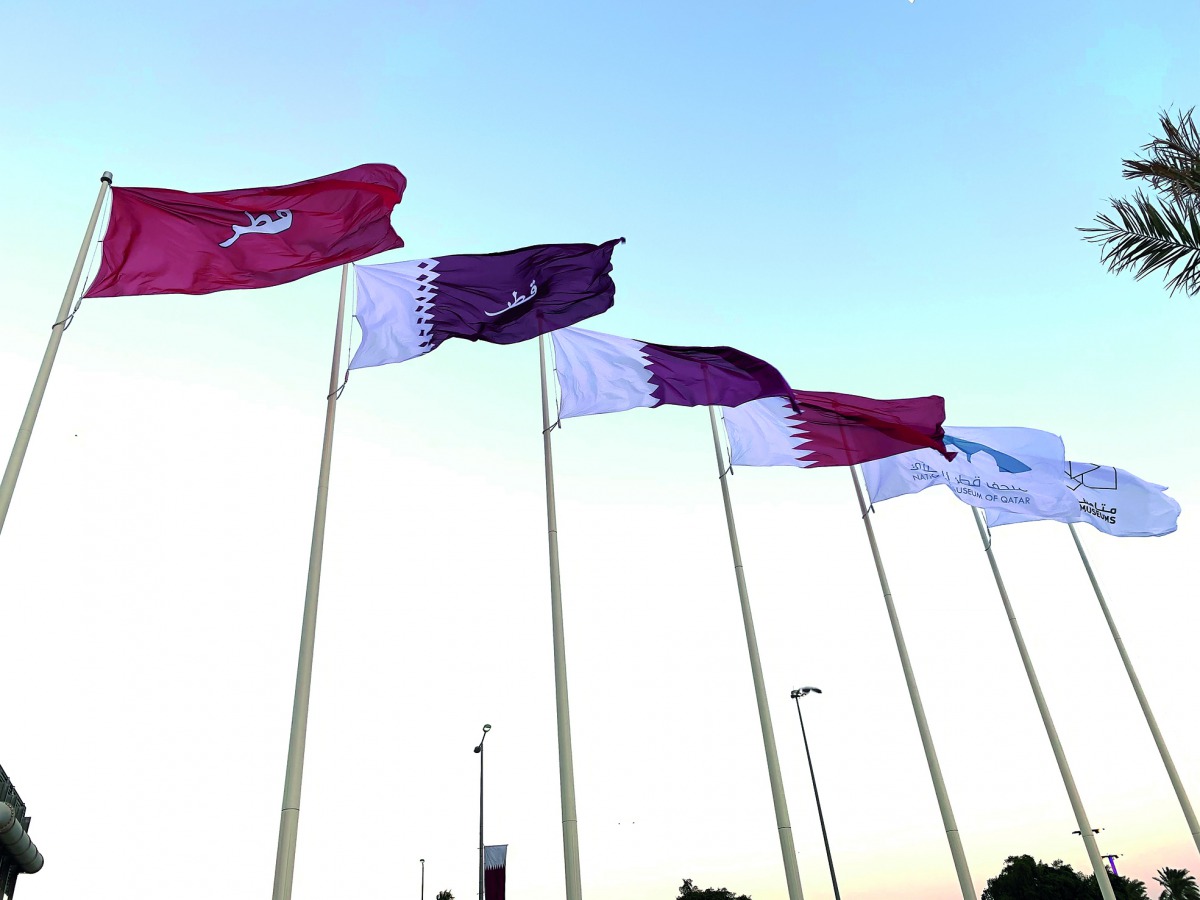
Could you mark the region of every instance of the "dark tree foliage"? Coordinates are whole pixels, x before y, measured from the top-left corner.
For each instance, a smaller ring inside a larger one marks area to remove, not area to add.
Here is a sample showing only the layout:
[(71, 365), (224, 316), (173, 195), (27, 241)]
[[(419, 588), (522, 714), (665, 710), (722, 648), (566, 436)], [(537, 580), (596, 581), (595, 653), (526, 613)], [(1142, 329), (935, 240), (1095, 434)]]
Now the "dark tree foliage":
[(1085, 881), (1073, 868), (1059, 860), (1047, 864), (1028, 855), (1008, 857), (1003, 870), (995, 877), (989, 880), (980, 900), (1091, 900), (1086, 890)]
[[(1144, 882), (1134, 879), (1108, 874), (1108, 878), (1113, 890), (1116, 900), (1150, 900)], [(1086, 878), (1088, 892), (1087, 896), (1093, 900), (1101, 900), (1102, 896), (1094, 874)]]
[[(1094, 874), (1086, 877), (1061, 860), (1047, 864), (1028, 855), (1008, 857), (1002, 873), (989, 880), (981, 900), (1099, 900), (1102, 896)], [(1117, 900), (1149, 900), (1144, 883), (1140, 881), (1110, 874), (1108, 878)]]
[(454, 900), (453, 893), (449, 890), (438, 891), (435, 900)]
[(684, 879), (677, 900), (752, 900), (748, 895), (740, 894), (736, 895), (724, 887), (700, 889), (696, 887), (691, 879)]
[(1200, 900), (1200, 890), (1195, 877), (1189, 874), (1188, 870), (1166, 867), (1159, 870), (1154, 879), (1163, 889), (1159, 896), (1159, 900)]
[(1167, 277), (1166, 286), (1171, 294), (1180, 289), (1192, 297), (1200, 293), (1200, 132), (1193, 121), (1192, 109), (1173, 117), (1168, 111), (1159, 115), (1163, 134), (1143, 146), (1144, 157), (1123, 160), (1123, 176), (1127, 179), (1139, 179), (1154, 192), (1150, 197), (1139, 187), (1130, 198), (1109, 198), (1114, 215), (1103, 213), (1096, 216), (1097, 227), (1079, 228), (1086, 240), (1101, 245), (1101, 261), (1114, 275), (1130, 270), (1138, 280), (1159, 270)]

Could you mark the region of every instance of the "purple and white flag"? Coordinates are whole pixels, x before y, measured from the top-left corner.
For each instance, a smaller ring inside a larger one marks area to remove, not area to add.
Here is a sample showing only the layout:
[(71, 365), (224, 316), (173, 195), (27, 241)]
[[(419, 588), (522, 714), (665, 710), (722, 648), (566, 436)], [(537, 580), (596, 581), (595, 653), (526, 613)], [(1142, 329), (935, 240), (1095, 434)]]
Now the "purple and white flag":
[(1122, 469), (1068, 460), (1061, 477), (1063, 483), (1073, 494), (1078, 506), (1065, 516), (1048, 517), (1015, 508), (987, 509), (987, 520), (989, 527), (1049, 518), (1065, 522), (1084, 522), (1108, 534), (1125, 537), (1161, 536), (1175, 531), (1181, 508), (1179, 503), (1165, 493), (1166, 487), (1143, 480)]
[(883, 400), (831, 392), (793, 391), (790, 399), (771, 397), (723, 410), (733, 465), (764, 466), (788, 465), (802, 467), (848, 466), (927, 447), (946, 455), (943, 443), (944, 398), (938, 396)]
[(485, 845), (484, 850), (484, 896), (489, 900), (505, 900), (506, 870), (506, 863), (507, 845)]
[(501, 344), (517, 343), (565, 327), (608, 310), (614, 303), (615, 286), (610, 276), (612, 250), (623, 238), (597, 245), (587, 244), (542, 245), (493, 254), (447, 256), (386, 264), (356, 266), (357, 298), (356, 318), (362, 330), (362, 340), (349, 366), (353, 369), (406, 361), (429, 352), (451, 337)]
[(733, 407), (764, 397), (790, 397), (791, 391), (782, 375), (767, 362), (730, 347), (695, 347), (660, 345), (576, 328), (566, 328), (553, 332), (556, 370), (561, 392), (560, 418), (622, 411), (639, 407), (716, 405)]

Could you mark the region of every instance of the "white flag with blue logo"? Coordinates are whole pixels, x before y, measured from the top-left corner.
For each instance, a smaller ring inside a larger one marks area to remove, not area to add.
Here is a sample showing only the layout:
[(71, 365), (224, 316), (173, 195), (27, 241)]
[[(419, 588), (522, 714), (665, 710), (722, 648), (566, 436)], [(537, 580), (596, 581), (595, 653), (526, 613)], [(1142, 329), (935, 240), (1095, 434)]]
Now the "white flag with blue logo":
[(939, 484), (949, 487), (960, 501), (987, 510), (1015, 510), (1032, 517), (1068, 521), (1078, 513), (1078, 503), (1062, 476), (1066, 465), (1064, 443), (1058, 435), (1034, 429), (1011, 427), (970, 428), (947, 426), (945, 430), (944, 446), (958, 454), (950, 462), (933, 450), (921, 449), (861, 464), (872, 503), (915, 492)]
[[(1143, 480), (1122, 469), (1073, 461), (1068, 461), (1061, 479), (1075, 497), (1077, 508), (1072, 516), (1062, 521), (1087, 523), (1106, 533), (1117, 536), (1160, 536), (1176, 531), (1180, 504), (1165, 493), (1167, 487)], [(994, 526), (1037, 520), (1042, 516), (1007, 508), (987, 510), (988, 526)]]

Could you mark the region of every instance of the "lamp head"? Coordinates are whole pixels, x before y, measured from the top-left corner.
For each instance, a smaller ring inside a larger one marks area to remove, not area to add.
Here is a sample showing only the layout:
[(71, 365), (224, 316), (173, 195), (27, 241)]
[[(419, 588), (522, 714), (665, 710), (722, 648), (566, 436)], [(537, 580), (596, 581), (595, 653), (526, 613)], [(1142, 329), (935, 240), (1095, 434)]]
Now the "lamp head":
[(490, 731), (492, 726), (489, 724), (484, 724), (483, 728), (483, 732), (486, 733)]
[(821, 689), (811, 686), (801, 687), (803, 688), (794, 689), (791, 693), (791, 698), (796, 699), (803, 697), (809, 694), (810, 692), (820, 694), (822, 693)]

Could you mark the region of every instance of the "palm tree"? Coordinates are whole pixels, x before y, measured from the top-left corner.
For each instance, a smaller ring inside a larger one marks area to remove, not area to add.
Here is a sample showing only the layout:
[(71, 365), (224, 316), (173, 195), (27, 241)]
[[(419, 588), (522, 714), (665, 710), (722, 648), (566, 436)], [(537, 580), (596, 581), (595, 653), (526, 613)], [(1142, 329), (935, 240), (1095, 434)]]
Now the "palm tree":
[(1195, 877), (1189, 874), (1188, 870), (1166, 867), (1159, 870), (1154, 879), (1165, 889), (1159, 894), (1159, 900), (1200, 900), (1200, 890)]
[[(1101, 245), (1101, 260), (1114, 275), (1130, 269), (1138, 280), (1161, 269), (1167, 278), (1166, 285), (1172, 295), (1180, 289), (1193, 296), (1200, 292), (1200, 136), (1189, 109), (1173, 119), (1168, 111), (1159, 114), (1163, 134), (1143, 146), (1144, 158), (1123, 161), (1123, 176), (1128, 179), (1140, 179), (1149, 184), (1157, 196), (1147, 196), (1140, 187), (1131, 198), (1109, 198), (1116, 216), (1101, 213), (1095, 217), (1099, 227), (1078, 228), (1085, 234), (1085, 240)], [(1178, 272), (1170, 272), (1178, 264)]]

